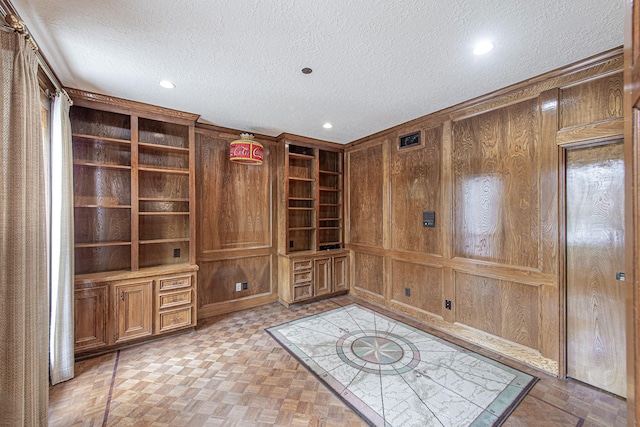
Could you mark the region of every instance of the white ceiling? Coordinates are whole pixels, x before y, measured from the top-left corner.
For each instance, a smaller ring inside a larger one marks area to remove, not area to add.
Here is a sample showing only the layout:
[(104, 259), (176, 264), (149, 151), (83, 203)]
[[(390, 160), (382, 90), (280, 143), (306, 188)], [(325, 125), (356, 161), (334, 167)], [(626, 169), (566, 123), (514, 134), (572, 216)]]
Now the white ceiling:
[[(63, 1), (11, 0), (64, 85), (199, 114), (202, 122), (274, 136), (286, 132), (336, 142), (345, 143), (540, 74), (623, 44), (624, 0), (265, 0), (261, 1), (241, 0), (67, 0)], [(473, 43), (482, 38), (491, 39), (497, 47), (485, 56), (477, 57), (472, 54)], [(173, 80), (177, 88), (169, 90), (158, 87), (161, 79)], [(312, 67), (313, 74), (301, 74), (302, 67)], [(321, 127), (326, 121), (333, 123), (332, 130)]]

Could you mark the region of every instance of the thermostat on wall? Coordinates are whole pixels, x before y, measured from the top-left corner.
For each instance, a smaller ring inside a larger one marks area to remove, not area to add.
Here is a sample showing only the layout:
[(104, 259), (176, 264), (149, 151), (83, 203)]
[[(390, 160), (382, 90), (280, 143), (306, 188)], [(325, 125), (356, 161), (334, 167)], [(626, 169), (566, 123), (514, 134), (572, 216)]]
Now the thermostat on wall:
[(427, 211), (423, 212), (423, 226), (426, 227), (435, 227), (435, 211)]

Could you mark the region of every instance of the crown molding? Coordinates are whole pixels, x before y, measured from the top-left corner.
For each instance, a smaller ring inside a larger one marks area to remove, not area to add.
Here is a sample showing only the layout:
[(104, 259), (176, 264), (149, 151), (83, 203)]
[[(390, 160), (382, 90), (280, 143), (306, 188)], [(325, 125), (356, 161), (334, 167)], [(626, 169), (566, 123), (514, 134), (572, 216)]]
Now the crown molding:
[(159, 115), (187, 121), (194, 122), (201, 116), (197, 114), (189, 113), (149, 104), (124, 99), (120, 98), (91, 92), (73, 88), (65, 88), (65, 89), (76, 105), (82, 105), (84, 100), (93, 103), (98, 103), (113, 106), (125, 110), (136, 110), (136, 112), (148, 113), (151, 117)]

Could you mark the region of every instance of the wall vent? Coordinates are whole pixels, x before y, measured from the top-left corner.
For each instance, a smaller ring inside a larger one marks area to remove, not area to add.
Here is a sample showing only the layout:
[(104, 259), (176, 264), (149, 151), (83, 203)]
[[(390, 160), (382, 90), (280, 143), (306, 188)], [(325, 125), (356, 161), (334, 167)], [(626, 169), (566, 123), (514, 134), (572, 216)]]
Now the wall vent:
[(420, 133), (419, 131), (414, 133), (402, 136), (399, 139), (399, 149), (402, 149), (414, 146), (420, 145)]

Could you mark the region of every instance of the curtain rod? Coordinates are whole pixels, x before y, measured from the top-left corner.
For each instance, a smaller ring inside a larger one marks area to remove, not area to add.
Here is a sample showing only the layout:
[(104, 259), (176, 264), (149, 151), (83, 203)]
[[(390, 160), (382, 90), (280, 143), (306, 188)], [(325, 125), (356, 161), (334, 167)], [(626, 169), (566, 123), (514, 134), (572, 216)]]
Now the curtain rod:
[[(2, 29), (8, 29), (18, 33), (24, 36), (26, 40), (30, 43), (35, 53), (38, 63), (40, 67), (56, 89), (56, 91), (65, 95), (71, 106), (73, 102), (68, 94), (54, 74), (41, 54), (38, 46), (34, 39), (29, 32), (25, 24), (16, 16), (12, 14), (5, 14), (5, 21), (9, 26), (2, 25)], [(5, 13), (4, 8), (1, 12)]]

